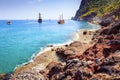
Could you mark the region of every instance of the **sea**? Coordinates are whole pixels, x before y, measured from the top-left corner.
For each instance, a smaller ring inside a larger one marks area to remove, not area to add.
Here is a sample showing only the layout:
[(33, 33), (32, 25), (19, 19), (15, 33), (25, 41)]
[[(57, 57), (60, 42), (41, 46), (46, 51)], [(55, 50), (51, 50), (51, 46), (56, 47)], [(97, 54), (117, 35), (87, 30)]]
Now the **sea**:
[(43, 22), (41, 24), (36, 21), (38, 20), (11, 20), (11, 25), (6, 24), (7, 20), (0, 20), (0, 73), (9, 73), (13, 72), (18, 65), (22, 65), (24, 63), (29, 62), (33, 57), (31, 56), (35, 55), (48, 45), (53, 44), (62, 44), (71, 40), (72, 40), (73, 33), (81, 29), (92, 29), (96, 28), (96, 25), (83, 21), (65, 20), (65, 24), (59, 24), (58, 25), (57, 20), (43, 20)]

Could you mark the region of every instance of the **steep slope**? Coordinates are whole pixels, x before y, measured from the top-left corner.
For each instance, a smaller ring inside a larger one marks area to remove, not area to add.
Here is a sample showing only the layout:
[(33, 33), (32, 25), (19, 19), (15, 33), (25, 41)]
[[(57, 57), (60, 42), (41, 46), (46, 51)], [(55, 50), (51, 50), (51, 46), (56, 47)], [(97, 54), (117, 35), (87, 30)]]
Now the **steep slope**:
[(78, 20), (82, 20), (80, 19), (91, 21), (95, 16), (98, 17), (102, 17), (106, 15), (108, 15), (115, 18), (117, 21), (118, 19), (118, 14), (120, 13), (118, 13), (120, 10), (119, 11), (120, 7), (119, 3), (120, 5), (120, 0), (82, 0), (81, 3), (81, 4), (77, 12), (76, 11), (75, 19)]

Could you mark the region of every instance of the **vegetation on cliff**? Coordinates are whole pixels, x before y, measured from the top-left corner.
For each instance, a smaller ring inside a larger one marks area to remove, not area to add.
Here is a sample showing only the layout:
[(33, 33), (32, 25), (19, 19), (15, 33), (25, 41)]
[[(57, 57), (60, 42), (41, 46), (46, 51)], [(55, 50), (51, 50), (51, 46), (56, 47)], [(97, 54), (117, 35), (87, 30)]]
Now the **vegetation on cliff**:
[(111, 14), (111, 13), (115, 15), (116, 18), (118, 18), (118, 15), (116, 15), (116, 12), (119, 12), (120, 7), (119, 3), (120, 5), (120, 0), (82, 0), (81, 3), (80, 7), (76, 14), (75, 19), (87, 19), (85, 18), (89, 19), (87, 18), (92, 18), (96, 16), (99, 17), (101, 17), (107, 14)]

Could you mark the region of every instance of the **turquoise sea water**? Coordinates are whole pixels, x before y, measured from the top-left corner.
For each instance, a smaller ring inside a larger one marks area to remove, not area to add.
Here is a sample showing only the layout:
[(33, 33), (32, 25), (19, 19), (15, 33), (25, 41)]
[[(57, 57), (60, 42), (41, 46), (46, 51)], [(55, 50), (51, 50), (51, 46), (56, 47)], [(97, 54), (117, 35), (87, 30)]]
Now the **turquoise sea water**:
[(1, 22), (0, 20), (0, 73), (5, 73), (12, 72), (17, 65), (20, 65), (26, 62), (28, 62), (33, 54), (37, 54), (41, 49), (45, 47), (49, 44), (58, 44), (63, 43), (69, 41), (72, 37), (72, 33), (80, 29), (89, 29), (93, 28), (93, 25), (90, 25), (89, 23), (81, 21), (77, 22), (79, 21), (66, 20), (65, 22), (66, 23), (61, 25), (56, 23), (58, 22), (55, 20), (46, 20), (41, 24), (34, 20), (12, 20), (12, 25), (8, 25), (6, 24), (6, 20), (2, 20)]

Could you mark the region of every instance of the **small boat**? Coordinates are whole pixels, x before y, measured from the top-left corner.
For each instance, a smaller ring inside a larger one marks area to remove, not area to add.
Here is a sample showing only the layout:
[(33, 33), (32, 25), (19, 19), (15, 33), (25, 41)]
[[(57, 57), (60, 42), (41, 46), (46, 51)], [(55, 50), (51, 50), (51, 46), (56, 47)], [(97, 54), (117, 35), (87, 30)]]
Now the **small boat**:
[(39, 14), (38, 23), (42, 23), (42, 20), (40, 12)]
[(9, 19), (7, 22), (8, 25), (11, 25), (11, 21)]
[(60, 19), (58, 20), (58, 24), (64, 24), (65, 22), (63, 18), (63, 15), (60, 15)]

